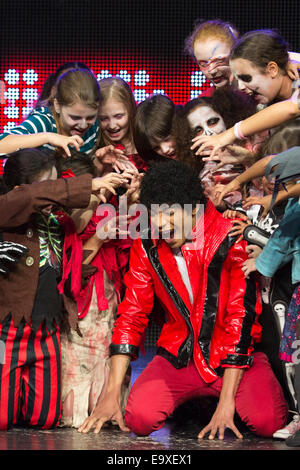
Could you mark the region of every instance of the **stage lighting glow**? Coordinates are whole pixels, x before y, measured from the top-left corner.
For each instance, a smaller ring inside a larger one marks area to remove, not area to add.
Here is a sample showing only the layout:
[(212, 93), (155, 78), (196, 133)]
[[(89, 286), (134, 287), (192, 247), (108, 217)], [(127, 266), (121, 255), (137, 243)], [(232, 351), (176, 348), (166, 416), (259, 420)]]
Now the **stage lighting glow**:
[(18, 70), (13, 69), (9, 69), (4, 75), (4, 80), (10, 85), (14, 85), (18, 83), (19, 83), (20, 75), (17, 71)]
[(191, 74), (191, 85), (197, 87), (203, 87), (201, 86), (205, 83), (206, 79), (204, 75), (201, 71), (196, 71)]
[(18, 119), (19, 117), (19, 107), (11, 106), (9, 106), (4, 108), (4, 113), (7, 117), (9, 119)]
[(20, 96), (19, 89), (17, 88), (8, 88), (5, 92), (5, 97), (8, 102), (14, 102), (19, 99), (19, 94)]
[(125, 70), (120, 70), (120, 72), (116, 75), (118, 76), (128, 83), (131, 81), (131, 75)]
[(37, 89), (33, 89), (28, 88), (24, 89), (22, 94), (23, 100), (33, 103), (37, 100), (38, 96), (38, 91)]
[(148, 73), (144, 70), (137, 71), (134, 77), (134, 84), (138, 86), (144, 86), (150, 81), (150, 77)]
[(111, 77), (113, 75), (107, 70), (101, 70), (101, 72), (96, 75), (98, 76), (96, 76), (98, 81), (102, 80), (102, 79)]
[(28, 69), (23, 75), (23, 81), (28, 85), (32, 85), (36, 82), (38, 81), (38, 74), (32, 69)]
[(181, 59), (177, 61), (171, 60), (166, 62), (159, 58), (144, 58), (137, 55), (123, 56), (117, 54), (99, 57), (93, 53), (80, 54), (51, 56), (28, 55), (3, 57), (0, 67), (0, 132), (7, 131), (24, 120), (32, 110), (45, 82), (49, 75), (55, 72), (57, 68), (65, 62), (74, 61), (80, 61), (89, 66), (95, 75), (98, 81), (111, 76), (119, 76), (131, 86), (137, 104), (144, 100), (152, 94), (164, 94), (168, 96), (177, 104), (183, 104), (190, 99), (199, 96), (201, 92), (209, 87), (204, 76), (194, 63), (190, 62), (186, 64)]

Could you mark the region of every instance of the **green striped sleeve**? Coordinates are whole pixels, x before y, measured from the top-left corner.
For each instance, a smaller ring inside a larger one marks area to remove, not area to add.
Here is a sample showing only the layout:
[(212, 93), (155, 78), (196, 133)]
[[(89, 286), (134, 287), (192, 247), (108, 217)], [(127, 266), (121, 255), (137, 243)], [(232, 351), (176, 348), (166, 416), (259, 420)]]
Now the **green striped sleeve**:
[[(9, 135), (21, 135), (34, 134), (44, 132), (50, 132), (57, 133), (56, 123), (49, 109), (45, 107), (41, 107), (32, 111), (32, 112), (23, 122), (6, 132), (0, 135), (0, 140)], [(97, 119), (92, 127), (82, 136), (84, 142), (80, 149), (80, 152), (88, 154), (93, 150), (97, 141), (99, 129), (99, 123)], [(56, 148), (46, 143), (43, 147), (53, 150)]]
[(39, 108), (33, 111), (26, 119), (17, 126), (6, 132), (0, 135), (0, 140), (9, 135), (19, 135), (34, 134), (44, 132), (56, 132), (56, 127), (54, 119), (50, 113), (47, 108)]

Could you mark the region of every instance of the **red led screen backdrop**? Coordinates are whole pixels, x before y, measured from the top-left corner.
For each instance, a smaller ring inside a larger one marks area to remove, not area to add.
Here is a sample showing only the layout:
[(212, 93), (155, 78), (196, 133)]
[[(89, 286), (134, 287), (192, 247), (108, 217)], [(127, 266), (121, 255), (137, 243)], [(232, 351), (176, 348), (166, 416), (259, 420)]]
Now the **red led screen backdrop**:
[(233, 24), (241, 34), (253, 29), (276, 28), (287, 41), (291, 51), (300, 52), (300, 37), (299, 33), (300, 15), (299, 0), (211, 0), (207, 2), (196, 0), (11, 0), (0, 0), (0, 133), (23, 121), (32, 108), (48, 75), (65, 62), (76, 60), (86, 63), (99, 79), (111, 74), (119, 75), (129, 83), (138, 103), (153, 93), (165, 93), (177, 104), (181, 104), (197, 96), (210, 86), (191, 58), (184, 51), (184, 43), (198, 20), (220, 19)]
[(1, 63), (0, 84), (0, 132), (8, 130), (23, 120), (29, 113), (37, 100), (43, 84), (49, 74), (55, 71), (58, 66), (65, 62), (76, 60), (83, 62), (92, 69), (98, 80), (113, 75), (121, 76), (131, 87), (137, 103), (142, 101), (151, 94), (156, 93), (166, 94), (178, 104), (183, 103), (197, 96), (209, 86), (200, 70), (194, 65), (187, 61), (181, 69), (175, 69), (170, 65), (163, 64), (155, 58), (145, 60), (144, 58), (119, 56), (101, 57), (94, 57), (88, 54), (67, 56), (53, 55), (48, 60), (43, 57), (32, 56), (28, 55), (21, 57), (13, 57), (4, 58)]

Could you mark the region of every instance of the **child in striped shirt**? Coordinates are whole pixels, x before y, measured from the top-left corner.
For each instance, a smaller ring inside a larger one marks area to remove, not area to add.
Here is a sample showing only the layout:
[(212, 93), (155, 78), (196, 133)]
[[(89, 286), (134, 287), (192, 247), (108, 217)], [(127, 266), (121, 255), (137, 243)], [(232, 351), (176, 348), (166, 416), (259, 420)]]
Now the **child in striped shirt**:
[(100, 92), (98, 82), (90, 69), (76, 68), (67, 71), (59, 77), (50, 95), (49, 99), (45, 101), (44, 106), (34, 109), (30, 115), (21, 123), (12, 129), (0, 135), (0, 154), (8, 154), (21, 148), (44, 147), (52, 150), (59, 148), (65, 156), (71, 156), (69, 146), (73, 146), (79, 151), (89, 154), (95, 147), (98, 136), (98, 111), (100, 100)]

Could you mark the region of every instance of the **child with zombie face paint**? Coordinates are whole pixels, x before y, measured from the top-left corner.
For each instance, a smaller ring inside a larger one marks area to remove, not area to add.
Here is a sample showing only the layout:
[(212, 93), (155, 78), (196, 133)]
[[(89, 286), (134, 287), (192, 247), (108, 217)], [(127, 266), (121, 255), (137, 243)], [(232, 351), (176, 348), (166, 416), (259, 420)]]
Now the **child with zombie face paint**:
[(47, 429), (57, 426), (61, 410), (61, 365), (60, 332), (64, 324), (63, 299), (58, 290), (58, 283), (65, 272), (66, 267), (64, 252), (66, 241), (72, 242), (75, 229), (73, 222), (64, 210), (57, 211), (57, 206), (65, 209), (82, 208), (87, 206), (92, 196), (108, 188), (106, 180), (85, 175), (65, 181), (58, 179), (54, 157), (38, 149), (22, 149), (10, 155), (5, 164), (1, 190), (3, 194), (0, 199), (1, 213), (1, 229), (3, 242), (27, 245), (28, 252), (8, 274), (0, 279), (0, 297), (1, 301), (0, 324), (0, 336), (5, 345), (6, 356), (0, 365), (1, 384), (0, 391), (0, 429), (4, 430), (17, 423)]
[(205, 76), (207, 80), (211, 83), (212, 88), (203, 93), (208, 97), (213, 93), (214, 89), (224, 87), (231, 85), (231, 72), (229, 64), (229, 58), (230, 52), (238, 37), (238, 32), (234, 26), (229, 23), (216, 19), (214, 20), (202, 22), (196, 25), (193, 32), (186, 40), (186, 50), (196, 61), (201, 71)]
[[(231, 85), (237, 89), (240, 85), (236, 77), (232, 72), (230, 61), (231, 50), (234, 49), (238, 41), (239, 33), (233, 25), (227, 22), (224, 22), (218, 19), (198, 23), (191, 34), (186, 41), (186, 50), (196, 61), (201, 71), (210, 83), (212, 88), (205, 91), (202, 96), (210, 96), (216, 88), (227, 87)], [(285, 67), (291, 78), (299, 78), (297, 70), (297, 64), (299, 65), (300, 58), (299, 54), (289, 53), (288, 61)], [(292, 58), (296, 58), (296, 64), (292, 63)]]
[[(176, 145), (178, 158), (191, 165), (199, 171), (200, 178), (205, 188), (205, 194), (214, 201), (214, 188), (217, 183), (225, 184), (233, 179), (250, 164), (255, 161), (255, 155), (253, 151), (257, 149), (258, 141), (254, 142), (249, 140), (243, 147), (235, 145), (223, 152), (222, 158), (211, 160), (209, 156), (195, 157), (190, 150), (190, 143), (193, 138), (198, 135), (215, 135), (220, 133), (240, 119), (249, 116), (255, 112), (255, 103), (253, 99), (243, 94), (233, 90), (224, 89), (217, 89), (211, 97), (200, 97), (190, 101), (184, 107), (181, 113), (181, 117), (175, 120), (176, 125), (174, 126), (176, 138)], [(240, 200), (242, 196), (240, 192), (231, 195), (226, 202), (233, 204), (236, 200)]]
[[(264, 311), (268, 314), (261, 317), (265, 322), (264, 343), (268, 350), (268, 354), (275, 372), (287, 394), (291, 410), (295, 410), (295, 399), (298, 403), (297, 408), (299, 414), (300, 386), (300, 379), (299, 364), (292, 364), (292, 345), (295, 332), (295, 314), (299, 306), (298, 293), (293, 294), (295, 286), (299, 283), (300, 276), (297, 268), (299, 256), (299, 229), (298, 225), (299, 215), (299, 206), (298, 199), (300, 192), (298, 183), (291, 182), (287, 189), (279, 191), (275, 201), (274, 207), (270, 210), (272, 195), (266, 195), (262, 198), (249, 197), (242, 206), (246, 210), (257, 204), (261, 205), (263, 209), (260, 219), (251, 223), (261, 228), (268, 225), (272, 233), (263, 249), (249, 245), (249, 258), (244, 264), (244, 269), (245, 276), (257, 269), (261, 276), (265, 276), (271, 279), (269, 298), (270, 307), (265, 306)], [(278, 128), (266, 143), (261, 155), (267, 155), (226, 186), (220, 194), (220, 198), (229, 191), (235, 189), (255, 177), (263, 176), (269, 163), (275, 158), (277, 153), (282, 153), (282, 157), (287, 159), (293, 157), (293, 152), (298, 156), (297, 151), (300, 147), (300, 119), (294, 119)], [(273, 437), (284, 439), (288, 438), (293, 439), (292, 435), (296, 434), (300, 427), (300, 419), (297, 413), (291, 422), (285, 428), (277, 430)], [(273, 323), (280, 311), (278, 305), (286, 306), (285, 326), (282, 332), (277, 318), (277, 329), (272, 324), (272, 319), (266, 310), (272, 308), (273, 316)], [(270, 218), (275, 219), (271, 226), (267, 223)], [(268, 192), (272, 191), (272, 186), (268, 185)], [(273, 231), (279, 221), (279, 226)]]
[(230, 54), (230, 67), (234, 76), (238, 83), (239, 89), (253, 96), (257, 103), (268, 105), (275, 101), (280, 101), (285, 100), (291, 97), (293, 88), (293, 81), (287, 72), (289, 61), (289, 54), (286, 42), (276, 31), (268, 30), (260, 30), (247, 33), (235, 44)]
[(235, 44), (230, 54), (230, 67), (242, 91), (253, 96), (257, 104), (268, 106), (244, 121), (237, 122), (235, 126), (216, 136), (211, 137), (201, 136), (194, 139), (192, 150), (197, 149), (196, 154), (200, 155), (209, 147), (212, 151), (212, 156), (216, 155), (219, 150), (233, 143), (236, 139), (243, 140), (256, 133), (271, 129), (290, 119), (298, 117), (300, 113), (299, 109), (298, 82), (299, 75), (296, 68), (296, 73), (291, 73), (288, 48), (282, 37), (273, 30), (259, 30), (247, 33)]

